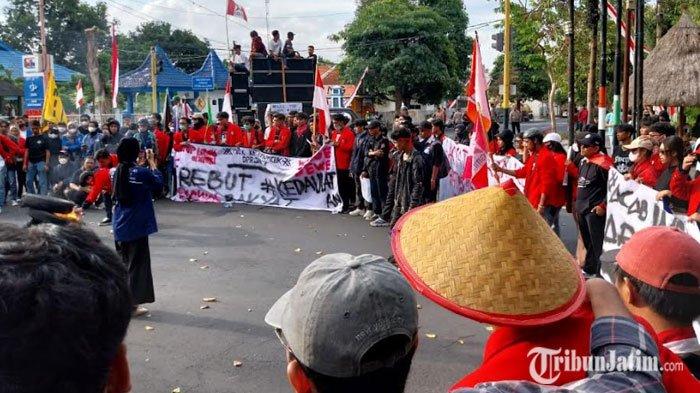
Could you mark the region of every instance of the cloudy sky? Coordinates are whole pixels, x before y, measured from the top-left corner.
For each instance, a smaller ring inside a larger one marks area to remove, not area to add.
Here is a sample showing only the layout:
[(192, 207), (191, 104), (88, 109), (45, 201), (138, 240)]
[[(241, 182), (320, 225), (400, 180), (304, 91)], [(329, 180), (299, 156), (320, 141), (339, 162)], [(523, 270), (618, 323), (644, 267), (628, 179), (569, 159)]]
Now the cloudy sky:
[[(121, 32), (132, 30), (141, 23), (148, 21), (166, 21), (177, 27), (189, 29), (202, 38), (208, 39), (214, 48), (223, 55), (227, 46), (227, 41), (224, 17), (226, 0), (103, 0), (108, 6), (110, 19), (118, 19)], [(356, 7), (353, 0), (270, 0), (269, 30), (279, 29), (284, 35), (287, 31), (294, 31), (297, 35), (294, 43), (297, 50), (304, 49), (309, 44), (315, 44), (319, 55), (334, 61), (340, 60), (343, 54), (339, 44), (329, 40), (328, 36), (342, 29), (344, 25), (351, 21)], [(248, 32), (254, 29), (261, 33), (267, 32), (264, 0), (237, 0), (246, 9), (248, 16), (247, 24), (241, 19), (228, 17), (229, 40), (242, 42), (246, 48), (249, 42)], [(493, 11), (497, 3), (493, 0), (465, 0), (465, 7), (470, 19), (470, 25), (475, 25), (496, 20), (502, 17)], [(482, 41), (482, 49), (485, 67), (490, 68), (497, 54), (490, 46), (490, 37), (496, 30), (493, 25), (477, 28)], [(0, 6), (6, 6), (9, 0), (0, 0)], [(83, 0), (94, 4), (99, 0)], [(470, 29), (469, 34), (473, 35), (474, 30)]]

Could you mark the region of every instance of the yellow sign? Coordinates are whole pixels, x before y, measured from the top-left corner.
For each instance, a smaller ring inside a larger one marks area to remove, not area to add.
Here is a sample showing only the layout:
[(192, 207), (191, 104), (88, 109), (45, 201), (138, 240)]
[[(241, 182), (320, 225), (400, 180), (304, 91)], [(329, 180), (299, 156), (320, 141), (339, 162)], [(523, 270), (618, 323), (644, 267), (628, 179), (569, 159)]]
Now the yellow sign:
[(52, 72), (48, 72), (42, 117), (44, 121), (54, 123), (67, 123), (68, 120), (60, 97), (58, 93), (57, 86)]

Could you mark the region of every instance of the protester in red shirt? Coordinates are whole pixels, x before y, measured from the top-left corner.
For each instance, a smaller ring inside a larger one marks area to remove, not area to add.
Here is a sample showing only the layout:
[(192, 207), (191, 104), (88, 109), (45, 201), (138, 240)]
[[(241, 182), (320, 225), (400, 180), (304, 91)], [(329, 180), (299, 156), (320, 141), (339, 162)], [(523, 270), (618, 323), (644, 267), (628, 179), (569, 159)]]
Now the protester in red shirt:
[(550, 183), (551, 188), (545, 191), (549, 198), (548, 199), (549, 206), (546, 207), (545, 216), (553, 216), (546, 219), (553, 223), (552, 228), (557, 235), (560, 236), (559, 216), (562, 207), (566, 205), (567, 199), (567, 191), (565, 185), (568, 181), (570, 176), (567, 166), (567, 156), (566, 152), (561, 144), (561, 136), (555, 132), (551, 132), (545, 136), (543, 142), (546, 148), (552, 153), (556, 166), (554, 171), (555, 177), (555, 181)]
[(515, 136), (513, 132), (509, 130), (504, 130), (497, 135), (495, 140), (497, 145), (497, 149), (495, 154), (503, 156), (517, 157), (517, 152), (513, 145), (513, 141)]
[(229, 121), (229, 114), (226, 112), (221, 112), (217, 114), (218, 125), (217, 126), (217, 132), (220, 136), (220, 144), (224, 146), (239, 147), (244, 147), (246, 144), (245, 136), (239, 126), (230, 122)]
[(555, 210), (555, 201), (552, 200), (552, 195), (548, 194), (556, 187), (556, 163), (551, 152), (543, 146), (544, 135), (538, 129), (531, 129), (526, 132), (524, 136), (525, 147), (530, 153), (525, 164), (521, 169), (515, 170), (510, 170), (502, 168), (494, 163), (493, 166), (494, 171), (501, 172), (514, 177), (526, 179), (524, 192), (533, 207), (541, 214), (547, 218), (550, 225), (554, 224), (554, 216), (545, 213)]
[(174, 142), (173, 133), (168, 129), (155, 128), (154, 134), (158, 148), (157, 150), (158, 154), (157, 158), (159, 167), (165, 164), (170, 158), (173, 148)]
[(189, 139), (191, 143), (195, 143), (204, 144), (214, 145), (218, 144), (219, 137), (216, 133), (216, 128), (208, 127), (206, 121), (201, 113), (196, 113), (198, 114), (193, 115), (193, 126), (189, 132)]
[(625, 175), (625, 179), (630, 180), (635, 180), (649, 187), (654, 188), (659, 174), (652, 164), (651, 159), (653, 148), (653, 142), (647, 137), (637, 137), (631, 144), (623, 146), (623, 149), (630, 151), (629, 160), (634, 163), (629, 173)]
[(258, 127), (256, 123), (255, 118), (251, 116), (245, 116), (242, 120), (244, 140), (244, 147), (248, 148), (257, 149), (264, 146), (265, 142), (264, 131)]
[(681, 166), (673, 174), (670, 185), (671, 193), (678, 198), (689, 201), (688, 214), (690, 221), (697, 222), (700, 228), (700, 176), (692, 181), (689, 175), (689, 171), (697, 163), (700, 156), (700, 146), (693, 153), (685, 157)]
[[(643, 318), (650, 323), (664, 345), (683, 358), (687, 366), (696, 377), (700, 376), (700, 346), (692, 328), (693, 321), (700, 313), (700, 243), (689, 235), (674, 227), (656, 226), (637, 231), (620, 249), (603, 254), (603, 259), (612, 264), (612, 276), (623, 301), (632, 314)], [(684, 346), (679, 345), (681, 341), (686, 341)], [(695, 388), (686, 391), (699, 391)]]
[(332, 119), (333, 129), (331, 133), (330, 140), (335, 149), (336, 169), (337, 170), (339, 193), (343, 201), (343, 214), (350, 211), (350, 206), (354, 204), (354, 182), (350, 175), (350, 166), (355, 137), (353, 132), (347, 125), (350, 119), (339, 113), (334, 115)]
[(97, 202), (100, 196), (102, 196), (106, 214), (106, 218), (100, 222), (99, 226), (109, 226), (112, 222), (112, 204), (111, 193), (112, 187), (111, 170), (118, 165), (117, 154), (110, 154), (106, 149), (102, 149), (94, 154), (99, 166), (94, 175), (93, 185), (83, 204), (84, 209)]
[[(6, 135), (0, 134), (0, 160), (2, 160), (0, 163), (0, 212), (2, 212), (2, 208), (5, 203), (6, 190), (5, 189), (6, 179), (8, 175), (8, 165), (12, 162), (14, 162), (14, 158), (20, 151), (20, 147), (8, 137)], [(0, 126), (4, 132), (7, 132), (8, 123), (2, 119)]]
[(583, 107), (582, 107), (577, 116), (577, 127), (580, 131), (587, 123), (588, 125), (588, 112), (587, 108)]
[(251, 39), (251, 49), (250, 56), (251, 58), (256, 57), (260, 58), (263, 57), (267, 57), (268, 53), (262, 39), (256, 31), (251, 31), (250, 35)]
[(652, 124), (649, 128), (649, 136), (654, 145), (653, 153), (651, 158), (651, 162), (654, 168), (659, 174), (665, 170), (667, 166), (662, 162), (659, 151), (661, 145), (667, 137), (675, 135), (675, 129), (671, 123), (661, 121)]
[(173, 149), (177, 152), (182, 151), (183, 147), (184, 146), (189, 144), (189, 135), (191, 122), (188, 117), (181, 117), (179, 120), (179, 128), (177, 132), (173, 135), (174, 141)]
[(270, 132), (266, 141), (265, 142), (265, 152), (269, 154), (276, 154), (285, 156), (289, 156), (289, 149), (291, 141), (291, 132), (286, 123), (286, 115), (279, 113), (274, 116)]

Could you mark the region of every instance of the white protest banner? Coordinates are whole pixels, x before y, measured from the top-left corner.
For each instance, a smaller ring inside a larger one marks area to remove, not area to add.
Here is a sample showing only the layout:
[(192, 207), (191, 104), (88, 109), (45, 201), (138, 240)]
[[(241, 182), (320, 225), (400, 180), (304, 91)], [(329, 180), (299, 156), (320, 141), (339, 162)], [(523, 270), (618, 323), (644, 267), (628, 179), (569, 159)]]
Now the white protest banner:
[(287, 115), (292, 111), (301, 112), (303, 107), (302, 102), (290, 102), (288, 103), (272, 103), (268, 104), (269, 111), (277, 113), (281, 113)]
[[(441, 201), (459, 195), (463, 194), (472, 190), (471, 181), (463, 179), (465, 164), (468, 156), (472, 154), (473, 149), (469, 146), (457, 143), (453, 140), (449, 138), (445, 138), (442, 143), (445, 154), (450, 162), (451, 170), (448, 176), (440, 180), (438, 200)], [(514, 157), (504, 156), (493, 156), (493, 161), (503, 168), (514, 170), (519, 169), (524, 165)], [(522, 192), (524, 188), (524, 180), (511, 177), (501, 173), (499, 176), (500, 184), (505, 183), (508, 179), (513, 179)], [(489, 180), (489, 185), (495, 185), (499, 184), (490, 167), (491, 160), (489, 158), (489, 168), (488, 172)]]
[(668, 213), (664, 208), (662, 202), (657, 202), (655, 198), (658, 192), (635, 181), (625, 180), (623, 175), (611, 167), (609, 173), (607, 195), (607, 213), (603, 251), (608, 251), (618, 249), (637, 231), (652, 226), (671, 226), (678, 227), (700, 242), (700, 231), (695, 223), (689, 223), (686, 215)]
[(191, 144), (175, 155), (175, 166), (177, 177), (177, 188), (173, 201), (208, 202), (228, 202), (311, 210), (323, 210), (336, 212), (342, 210), (342, 200), (339, 195), (334, 153), (332, 145), (324, 145), (312, 158), (294, 158), (266, 154), (254, 149)]

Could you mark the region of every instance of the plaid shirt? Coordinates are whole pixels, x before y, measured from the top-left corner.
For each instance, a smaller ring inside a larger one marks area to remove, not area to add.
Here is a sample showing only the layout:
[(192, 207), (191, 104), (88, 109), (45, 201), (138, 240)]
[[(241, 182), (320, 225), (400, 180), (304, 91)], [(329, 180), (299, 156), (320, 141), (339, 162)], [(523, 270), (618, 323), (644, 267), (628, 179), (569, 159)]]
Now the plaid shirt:
[[(647, 372), (643, 371), (611, 372), (600, 372), (588, 371), (588, 378), (559, 387), (540, 385), (526, 381), (510, 381), (492, 382), (480, 384), (473, 388), (456, 390), (455, 393), (564, 393), (568, 392), (605, 393), (623, 392), (628, 393), (662, 393), (666, 391), (662, 383), (660, 371)], [(626, 357), (638, 350), (642, 352), (639, 356), (659, 357), (659, 351), (654, 341), (641, 325), (628, 318), (620, 317), (603, 317), (597, 319), (591, 327), (591, 355), (596, 356), (607, 357), (611, 351), (615, 351), (615, 357)]]

